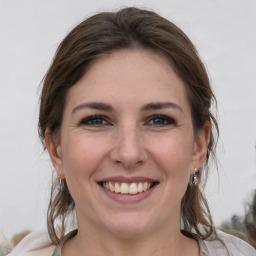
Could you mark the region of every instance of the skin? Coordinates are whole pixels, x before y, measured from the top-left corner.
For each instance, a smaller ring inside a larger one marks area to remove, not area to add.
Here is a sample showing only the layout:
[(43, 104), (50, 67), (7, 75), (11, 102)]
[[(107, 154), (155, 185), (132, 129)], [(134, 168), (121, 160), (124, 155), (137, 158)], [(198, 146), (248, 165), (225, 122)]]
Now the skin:
[[(94, 62), (82, 79), (69, 90), (68, 94), (58, 141), (55, 140), (48, 128), (46, 132), (46, 144), (53, 164), (60, 178), (66, 180), (71, 194), (75, 202), (78, 226), (78, 234), (64, 245), (63, 255), (93, 255), (169, 255), (180, 255), (199, 256), (199, 250), (197, 242), (184, 236), (180, 232), (180, 209), (181, 201), (187, 187), (190, 175), (203, 164), (209, 140), (210, 125), (207, 121), (202, 129), (195, 132), (193, 128), (189, 103), (183, 81), (178, 77), (169, 61), (160, 53), (143, 49), (134, 50), (118, 50), (105, 55)], [(107, 195), (98, 182), (113, 176), (124, 177), (141, 177), (153, 179), (157, 184), (149, 196), (138, 202), (118, 202)], [(92, 103), (103, 103), (109, 108), (95, 107)], [(156, 107), (152, 108), (152, 103), (161, 103)]]

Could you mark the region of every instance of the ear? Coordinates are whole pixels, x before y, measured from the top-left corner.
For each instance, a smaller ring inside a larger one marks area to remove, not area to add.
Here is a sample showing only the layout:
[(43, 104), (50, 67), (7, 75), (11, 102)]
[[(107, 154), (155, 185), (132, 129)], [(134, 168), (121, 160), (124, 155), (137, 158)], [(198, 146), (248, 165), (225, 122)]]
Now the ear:
[(65, 178), (63, 170), (63, 164), (62, 157), (61, 146), (56, 137), (54, 136), (49, 128), (47, 128), (45, 132), (45, 141), (47, 150), (51, 159), (51, 161), (56, 171), (58, 176), (60, 179), (64, 179)]
[(197, 131), (196, 136), (195, 134), (195, 139), (193, 151), (193, 163), (194, 167), (191, 171), (191, 175), (193, 173), (195, 169), (199, 169), (203, 164), (206, 158), (207, 151), (210, 140), (211, 125), (209, 121), (206, 121), (201, 129)]

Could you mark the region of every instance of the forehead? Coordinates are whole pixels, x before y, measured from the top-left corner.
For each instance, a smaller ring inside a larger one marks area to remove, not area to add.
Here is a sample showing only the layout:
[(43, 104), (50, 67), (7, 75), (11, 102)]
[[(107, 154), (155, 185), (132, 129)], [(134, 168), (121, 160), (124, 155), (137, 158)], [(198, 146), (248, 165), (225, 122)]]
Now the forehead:
[(86, 73), (69, 91), (67, 97), (67, 105), (73, 105), (83, 101), (118, 101), (137, 102), (145, 104), (151, 101), (167, 101), (171, 100), (181, 104), (187, 103), (187, 95), (184, 83), (177, 74), (170, 61), (162, 54), (158, 52), (146, 49), (129, 49), (127, 50), (120, 50), (109, 53), (93, 61)]

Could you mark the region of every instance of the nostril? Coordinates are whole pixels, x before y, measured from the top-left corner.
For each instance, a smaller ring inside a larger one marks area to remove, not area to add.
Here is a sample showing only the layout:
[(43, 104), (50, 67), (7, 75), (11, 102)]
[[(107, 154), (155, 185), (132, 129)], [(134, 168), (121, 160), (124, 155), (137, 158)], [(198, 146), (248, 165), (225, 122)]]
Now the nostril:
[(143, 160), (140, 154), (132, 154), (132, 152), (126, 153), (122, 153), (118, 152), (120, 153), (112, 153), (110, 159), (111, 157), (111, 161), (118, 165), (121, 165), (126, 168), (132, 168), (137, 167), (143, 164), (144, 162), (144, 158)]

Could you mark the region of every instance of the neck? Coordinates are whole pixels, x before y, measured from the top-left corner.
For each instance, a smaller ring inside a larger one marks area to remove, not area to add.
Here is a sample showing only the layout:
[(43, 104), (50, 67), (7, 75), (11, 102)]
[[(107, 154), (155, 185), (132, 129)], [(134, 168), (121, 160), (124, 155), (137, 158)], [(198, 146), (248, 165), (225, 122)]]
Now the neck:
[(181, 234), (179, 228), (171, 227), (167, 225), (151, 232), (133, 237), (125, 237), (118, 236), (108, 231), (95, 229), (88, 226), (84, 229), (78, 225), (78, 234), (73, 238), (65, 243), (62, 253), (63, 256), (70, 255), (74, 256), (78, 255), (93, 256), (95, 255), (100, 256), (112, 255), (110, 256), (126, 256), (130, 255), (137, 256), (175, 256), (180, 255), (199, 256), (199, 249), (196, 241)]

